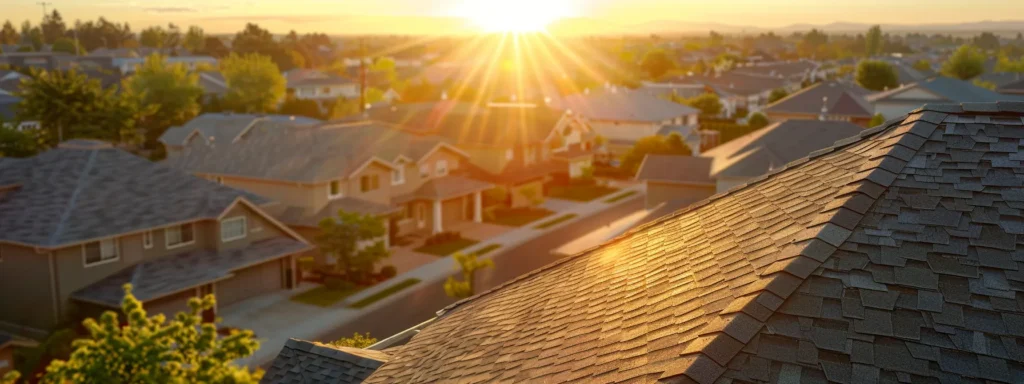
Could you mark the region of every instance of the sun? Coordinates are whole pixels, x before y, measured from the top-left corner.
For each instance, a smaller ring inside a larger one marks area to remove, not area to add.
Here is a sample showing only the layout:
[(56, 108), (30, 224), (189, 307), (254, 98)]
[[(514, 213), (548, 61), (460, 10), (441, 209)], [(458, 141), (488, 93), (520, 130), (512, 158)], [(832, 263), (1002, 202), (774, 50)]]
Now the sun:
[(510, 32), (517, 33), (542, 31), (551, 23), (566, 16), (569, 10), (567, 0), (465, 0), (459, 12), (461, 17), (465, 17), (485, 31), (490, 32)]

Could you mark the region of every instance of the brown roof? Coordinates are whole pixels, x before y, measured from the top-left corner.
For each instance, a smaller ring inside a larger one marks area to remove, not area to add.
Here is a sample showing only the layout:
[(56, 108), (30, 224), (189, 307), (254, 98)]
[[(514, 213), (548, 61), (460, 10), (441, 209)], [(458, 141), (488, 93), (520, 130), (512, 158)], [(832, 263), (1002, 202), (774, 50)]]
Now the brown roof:
[(1021, 165), (1024, 103), (934, 105), (797, 161), (772, 174), (644, 226), (605, 245), (562, 260), (443, 310), (437, 321), (425, 328), (370, 377), (366, 382), (720, 382), (946, 382), (969, 381), (1024, 382), (1024, 309), (1016, 292), (1024, 290), (1024, 269), (1017, 241), (1023, 240), (1024, 170)]

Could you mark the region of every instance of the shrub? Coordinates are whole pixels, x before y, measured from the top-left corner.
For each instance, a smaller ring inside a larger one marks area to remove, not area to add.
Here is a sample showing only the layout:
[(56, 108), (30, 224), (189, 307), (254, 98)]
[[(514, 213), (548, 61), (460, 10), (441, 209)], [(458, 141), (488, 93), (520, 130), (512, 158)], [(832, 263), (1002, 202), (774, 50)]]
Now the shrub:
[(387, 266), (382, 267), (380, 271), (380, 275), (386, 279), (392, 278), (396, 276), (397, 274), (397, 268), (391, 265), (387, 265)]

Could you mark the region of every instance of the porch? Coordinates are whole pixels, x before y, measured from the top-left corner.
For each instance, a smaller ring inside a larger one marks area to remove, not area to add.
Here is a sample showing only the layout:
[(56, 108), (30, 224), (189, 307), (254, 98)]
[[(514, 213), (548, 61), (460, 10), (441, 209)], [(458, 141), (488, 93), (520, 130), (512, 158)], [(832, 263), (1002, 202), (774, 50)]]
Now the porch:
[(393, 205), (398, 207), (398, 213), (391, 218), (389, 227), (393, 232), (392, 237), (397, 240), (408, 234), (421, 233), (438, 234), (455, 225), (468, 221), (481, 224), (483, 220), (483, 201), (482, 192), (493, 187), (492, 184), (460, 176), (447, 176), (429, 181), (412, 193), (392, 199)]

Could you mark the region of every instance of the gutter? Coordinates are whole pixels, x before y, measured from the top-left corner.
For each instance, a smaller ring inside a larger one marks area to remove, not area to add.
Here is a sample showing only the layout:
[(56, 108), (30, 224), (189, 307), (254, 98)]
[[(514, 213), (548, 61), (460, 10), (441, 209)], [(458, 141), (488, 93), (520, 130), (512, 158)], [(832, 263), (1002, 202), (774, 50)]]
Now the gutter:
[(426, 327), (438, 319), (440, 317), (434, 317), (403, 331), (402, 331), (376, 343), (366, 348), (366, 349), (379, 351), (396, 346), (404, 344)]

